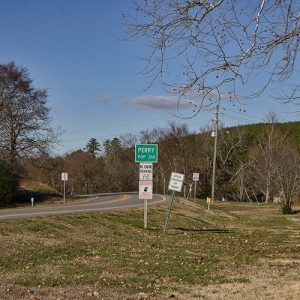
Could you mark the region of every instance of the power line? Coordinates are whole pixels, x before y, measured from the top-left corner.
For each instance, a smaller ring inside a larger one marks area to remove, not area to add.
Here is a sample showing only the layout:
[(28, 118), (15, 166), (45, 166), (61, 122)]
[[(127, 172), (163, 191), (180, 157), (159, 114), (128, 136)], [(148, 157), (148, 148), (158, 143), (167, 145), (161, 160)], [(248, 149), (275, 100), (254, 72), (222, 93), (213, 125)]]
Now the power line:
[(253, 122), (253, 120), (246, 119), (241, 117), (236, 116), (224, 113), (221, 113), (221, 115), (225, 117), (226, 118), (227, 118), (237, 121), (244, 121)]
[(250, 117), (255, 119), (257, 120), (261, 120), (261, 119), (255, 116), (248, 114), (245, 113), (245, 111), (243, 112), (233, 110), (225, 108), (221, 108), (224, 110), (235, 113), (236, 114), (237, 114)]

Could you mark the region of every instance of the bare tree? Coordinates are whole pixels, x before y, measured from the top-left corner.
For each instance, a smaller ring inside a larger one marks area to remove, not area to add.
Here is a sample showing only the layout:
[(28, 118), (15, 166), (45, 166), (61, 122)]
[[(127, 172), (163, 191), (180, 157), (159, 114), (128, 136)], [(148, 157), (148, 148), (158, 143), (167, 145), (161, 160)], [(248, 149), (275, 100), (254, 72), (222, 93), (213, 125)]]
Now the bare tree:
[(275, 172), (275, 179), (274, 179), (279, 191), (280, 202), (284, 213), (290, 213), (292, 210), (292, 205), (295, 200), (299, 197), (300, 187), (300, 162), (299, 153), (293, 149), (290, 145), (282, 144), (280, 148), (276, 153)]
[(57, 134), (52, 129), (50, 125), (49, 108), (46, 106), (47, 94), (46, 90), (34, 88), (32, 82), (26, 69), (18, 66), (13, 63), (0, 65), (0, 150), (1, 158), (15, 171), (19, 159), (48, 151), (50, 146), (56, 141)]
[(242, 180), (241, 182), (245, 188), (244, 192), (249, 195), (262, 195), (266, 203), (273, 201), (274, 196), (277, 196), (279, 192), (277, 183), (276, 182), (276, 165), (278, 165), (277, 158), (277, 153), (281, 151), (282, 144), (287, 143), (287, 136), (281, 132), (278, 127), (278, 121), (276, 115), (273, 113), (268, 113), (267, 118), (268, 123), (265, 126), (261, 136), (256, 137), (256, 145), (251, 149), (250, 149), (247, 161), (242, 164), (239, 170), (241, 172), (237, 178), (238, 180)]
[[(125, 17), (130, 39), (144, 41), (149, 48), (149, 53), (145, 58), (146, 64), (143, 73), (150, 78), (149, 86), (157, 79), (172, 87), (172, 91), (183, 96), (194, 97), (201, 100), (197, 105), (198, 109), (209, 106), (221, 97), (225, 97), (232, 101), (258, 96), (270, 86), (281, 87), (286, 101), (296, 99), (300, 88), (299, 82), (295, 76), (294, 72), (299, 52), (300, 30), (300, 2), (296, 0), (225, 0), (133, 0), (133, 9), (131, 15)], [(181, 72), (175, 78), (168, 76), (172, 67), (172, 63), (182, 67)]]

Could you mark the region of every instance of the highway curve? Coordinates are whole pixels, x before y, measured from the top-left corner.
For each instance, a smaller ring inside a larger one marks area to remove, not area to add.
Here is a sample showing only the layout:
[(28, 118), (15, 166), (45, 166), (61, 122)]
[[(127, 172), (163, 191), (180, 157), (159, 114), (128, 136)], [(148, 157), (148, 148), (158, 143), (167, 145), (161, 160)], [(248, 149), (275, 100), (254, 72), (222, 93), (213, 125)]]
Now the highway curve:
[[(88, 197), (84, 199), (60, 204), (50, 205), (49, 206), (43, 205), (29, 206), (18, 208), (0, 209), (0, 220), (17, 218), (24, 217), (32, 217), (50, 215), (66, 214), (75, 213), (80, 213), (96, 211), (112, 210), (126, 208), (140, 207), (144, 205), (143, 200), (140, 200), (137, 193), (127, 193), (121, 194), (111, 194)], [(166, 197), (159, 195), (153, 195), (153, 199), (148, 201), (148, 205), (156, 204), (165, 201)]]

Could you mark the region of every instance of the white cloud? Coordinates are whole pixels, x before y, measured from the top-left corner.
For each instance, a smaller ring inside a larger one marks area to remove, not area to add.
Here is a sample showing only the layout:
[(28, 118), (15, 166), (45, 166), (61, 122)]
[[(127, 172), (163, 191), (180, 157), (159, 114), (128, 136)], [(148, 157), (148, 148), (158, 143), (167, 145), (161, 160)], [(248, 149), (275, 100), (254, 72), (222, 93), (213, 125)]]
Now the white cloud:
[(180, 101), (178, 97), (174, 96), (148, 96), (144, 95), (146, 96), (140, 96), (124, 101), (127, 103), (138, 106), (142, 108), (148, 109), (159, 110), (165, 109), (166, 110), (174, 110), (186, 108), (191, 107), (190, 103), (186, 101)]

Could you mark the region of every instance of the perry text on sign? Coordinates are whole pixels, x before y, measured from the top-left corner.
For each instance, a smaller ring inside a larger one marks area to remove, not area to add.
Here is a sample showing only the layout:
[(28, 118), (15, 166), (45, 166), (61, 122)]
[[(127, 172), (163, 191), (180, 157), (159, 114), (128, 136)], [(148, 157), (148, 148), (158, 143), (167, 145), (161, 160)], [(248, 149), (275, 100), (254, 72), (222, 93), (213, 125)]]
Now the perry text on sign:
[(158, 145), (156, 144), (136, 144), (135, 147), (135, 162), (146, 162), (153, 163), (158, 162)]

